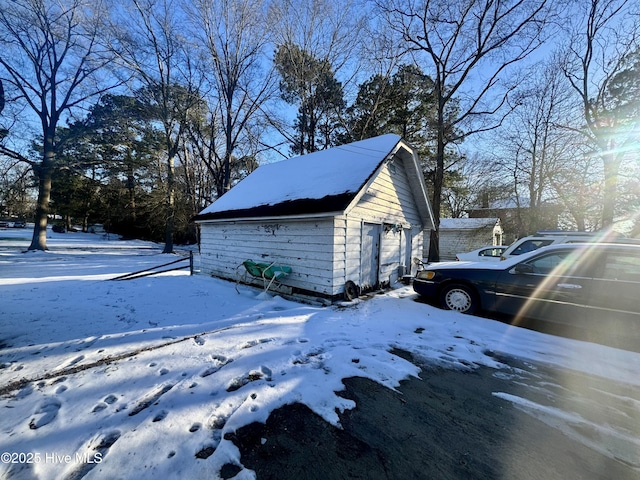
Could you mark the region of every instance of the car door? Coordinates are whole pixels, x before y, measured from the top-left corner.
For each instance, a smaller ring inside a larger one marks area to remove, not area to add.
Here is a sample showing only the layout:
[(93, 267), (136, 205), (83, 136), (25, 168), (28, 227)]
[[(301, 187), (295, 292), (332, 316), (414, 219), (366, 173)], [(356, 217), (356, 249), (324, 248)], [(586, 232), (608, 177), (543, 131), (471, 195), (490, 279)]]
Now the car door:
[(594, 335), (613, 337), (619, 337), (626, 336), (640, 338), (640, 251), (636, 249), (626, 249), (622, 247), (608, 246), (599, 256), (599, 262), (594, 274), (592, 291), (589, 300), (591, 307), (590, 316)]
[(572, 324), (580, 323), (585, 314), (591, 283), (588, 265), (581, 258), (577, 250), (573, 249), (546, 251), (517, 264), (513, 268), (503, 271), (498, 277), (496, 285), (496, 307), (497, 311), (518, 317), (530, 318), (557, 323)]

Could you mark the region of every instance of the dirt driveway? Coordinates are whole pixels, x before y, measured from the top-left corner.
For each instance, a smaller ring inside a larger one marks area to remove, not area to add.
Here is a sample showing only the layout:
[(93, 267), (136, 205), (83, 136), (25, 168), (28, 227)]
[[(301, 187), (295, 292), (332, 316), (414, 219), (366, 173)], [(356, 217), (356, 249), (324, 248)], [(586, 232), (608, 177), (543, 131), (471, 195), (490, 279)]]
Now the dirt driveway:
[[(266, 424), (252, 424), (236, 432), (233, 440), (241, 449), (243, 465), (256, 471), (258, 479), (467, 479), (640, 479), (640, 453), (635, 442), (624, 443), (624, 435), (610, 434), (609, 426), (617, 432), (637, 433), (640, 422), (640, 389), (620, 386), (601, 379), (521, 362), (513, 358), (499, 358), (511, 368), (497, 370), (485, 367), (464, 371), (425, 365), (419, 379), (406, 380), (396, 393), (368, 380), (359, 378), (346, 379), (343, 396), (354, 400), (358, 407), (341, 415), (342, 430), (332, 427), (303, 405), (289, 405), (273, 412)], [(553, 415), (559, 411), (573, 413), (569, 419)], [(222, 472), (229, 479), (236, 473), (231, 469)]]

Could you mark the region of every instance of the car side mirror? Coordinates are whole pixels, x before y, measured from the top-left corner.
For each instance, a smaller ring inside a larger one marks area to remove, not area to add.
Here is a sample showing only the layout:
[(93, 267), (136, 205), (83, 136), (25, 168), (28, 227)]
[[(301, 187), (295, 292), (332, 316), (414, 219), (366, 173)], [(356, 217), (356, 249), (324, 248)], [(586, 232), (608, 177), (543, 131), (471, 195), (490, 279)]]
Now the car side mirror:
[(514, 269), (515, 273), (520, 274), (530, 274), (534, 273), (534, 269), (532, 265), (524, 263), (520, 263), (522, 264), (517, 264)]

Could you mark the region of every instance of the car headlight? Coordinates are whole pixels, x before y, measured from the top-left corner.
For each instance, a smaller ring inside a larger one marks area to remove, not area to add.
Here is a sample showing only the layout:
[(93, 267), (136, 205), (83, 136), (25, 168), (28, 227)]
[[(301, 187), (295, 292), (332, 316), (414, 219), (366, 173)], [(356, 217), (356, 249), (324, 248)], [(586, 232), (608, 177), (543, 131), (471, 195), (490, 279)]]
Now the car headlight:
[(434, 278), (436, 274), (434, 271), (426, 270), (421, 271), (417, 272), (416, 278), (426, 280), (430, 280)]

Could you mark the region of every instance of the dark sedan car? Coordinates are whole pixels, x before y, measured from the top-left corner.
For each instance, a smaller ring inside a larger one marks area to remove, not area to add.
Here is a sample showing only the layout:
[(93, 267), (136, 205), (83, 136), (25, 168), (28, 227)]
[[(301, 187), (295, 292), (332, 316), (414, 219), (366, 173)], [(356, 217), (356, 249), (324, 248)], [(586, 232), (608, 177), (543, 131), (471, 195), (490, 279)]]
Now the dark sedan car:
[(550, 246), (496, 263), (456, 262), (433, 264), (417, 274), (413, 284), (415, 291), (443, 308), (466, 313), (474, 313), (481, 310), (546, 321), (579, 327), (597, 327), (640, 332), (640, 245), (601, 244), (563, 244)]

